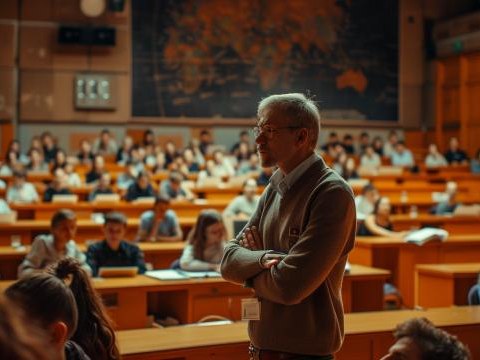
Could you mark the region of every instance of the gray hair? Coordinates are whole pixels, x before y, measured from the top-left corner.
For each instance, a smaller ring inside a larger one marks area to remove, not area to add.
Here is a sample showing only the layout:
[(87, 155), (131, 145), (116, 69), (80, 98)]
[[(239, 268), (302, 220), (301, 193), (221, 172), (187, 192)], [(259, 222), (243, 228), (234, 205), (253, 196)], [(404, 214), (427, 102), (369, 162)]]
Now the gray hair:
[(319, 110), (315, 102), (304, 95), (300, 93), (289, 93), (287, 94), (282, 94), (272, 95), (261, 100), (258, 107), (257, 114), (258, 118), (266, 108), (274, 108), (281, 111), (292, 123), (291, 125), (297, 126), (308, 129), (308, 134), (310, 141), (310, 147), (315, 148), (317, 143), (320, 130), (320, 115)]

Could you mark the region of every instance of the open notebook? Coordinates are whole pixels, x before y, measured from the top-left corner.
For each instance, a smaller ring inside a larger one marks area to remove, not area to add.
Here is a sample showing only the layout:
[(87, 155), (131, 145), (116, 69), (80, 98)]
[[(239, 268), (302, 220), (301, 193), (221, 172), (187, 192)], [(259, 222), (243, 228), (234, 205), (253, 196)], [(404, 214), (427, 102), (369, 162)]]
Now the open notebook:
[(408, 233), (404, 238), (405, 242), (413, 243), (418, 245), (422, 245), (427, 242), (437, 240), (441, 241), (445, 241), (449, 234), (446, 230), (435, 228), (427, 227), (419, 230), (415, 230)]
[(165, 270), (159, 270), (147, 271), (144, 275), (161, 280), (180, 280), (185, 279), (206, 278), (216, 278), (221, 277), (220, 273), (213, 271), (194, 271), (196, 272), (180, 270), (167, 269)]

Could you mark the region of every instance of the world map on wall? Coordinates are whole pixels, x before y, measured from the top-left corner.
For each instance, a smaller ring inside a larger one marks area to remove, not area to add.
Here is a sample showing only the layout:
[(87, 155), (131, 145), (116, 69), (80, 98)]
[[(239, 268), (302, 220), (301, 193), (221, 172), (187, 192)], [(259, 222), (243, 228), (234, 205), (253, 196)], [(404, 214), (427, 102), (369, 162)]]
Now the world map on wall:
[(327, 0), (317, 1), (303, 0), (289, 1), (267, 0), (229, 1), (223, 0), (132, 0), (133, 92), (132, 116), (208, 118), (214, 117), (233, 118), (253, 118), (259, 99), (274, 93), (301, 92), (309, 94), (318, 102), (324, 118), (339, 119), (397, 120), (398, 92), (398, 0)]

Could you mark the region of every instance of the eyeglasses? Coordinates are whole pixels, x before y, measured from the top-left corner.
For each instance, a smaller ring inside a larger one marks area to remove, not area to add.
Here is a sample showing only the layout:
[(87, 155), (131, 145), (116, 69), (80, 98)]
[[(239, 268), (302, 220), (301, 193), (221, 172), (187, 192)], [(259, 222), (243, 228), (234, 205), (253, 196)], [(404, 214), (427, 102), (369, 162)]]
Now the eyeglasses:
[(254, 126), (251, 130), (254, 136), (257, 137), (261, 134), (264, 134), (266, 138), (270, 140), (271, 139), (273, 138), (274, 134), (280, 130), (288, 129), (292, 130), (293, 129), (298, 129), (302, 127), (296, 126), (276, 127), (276, 128), (269, 126)]

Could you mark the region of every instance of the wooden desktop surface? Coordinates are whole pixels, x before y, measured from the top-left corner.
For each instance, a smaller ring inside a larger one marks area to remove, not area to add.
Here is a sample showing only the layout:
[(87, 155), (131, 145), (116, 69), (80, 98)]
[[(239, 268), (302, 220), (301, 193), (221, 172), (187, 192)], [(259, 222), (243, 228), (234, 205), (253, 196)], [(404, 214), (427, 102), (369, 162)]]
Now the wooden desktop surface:
[[(247, 350), (249, 341), (246, 321), (224, 325), (196, 326), (184, 326), (159, 329), (149, 329), (122, 331), (117, 332), (120, 351), (123, 357), (128, 360), (147, 359), (230, 359), (234, 360), (247, 359)], [(433, 308), (427, 311), (415, 311), (411, 310), (349, 314), (345, 314), (345, 340), (341, 350), (336, 355), (336, 359), (342, 360), (347, 359), (377, 360), (387, 353), (388, 349), (394, 342), (392, 333), (396, 325), (413, 317), (426, 317), (437, 326), (459, 336), (460, 340), (468, 345), (474, 358), (480, 357), (480, 344), (477, 339), (480, 331), (480, 307)]]
[[(174, 317), (184, 324), (193, 323), (208, 315), (219, 315), (234, 320), (241, 320), (241, 299), (253, 296), (251, 289), (227, 282), (221, 278), (211, 278), (176, 280), (159, 280), (142, 275), (130, 278), (110, 278), (106, 279), (98, 278), (93, 279), (94, 287), (101, 295), (118, 329), (133, 329), (149, 327), (152, 320), (147, 316), (154, 313), (161, 317), (170, 316)], [(383, 285), (389, 276), (389, 272), (381, 269), (374, 269), (359, 265), (352, 265), (350, 273), (346, 274), (343, 281), (342, 294), (345, 311), (375, 311), (383, 309)], [(3, 290), (14, 282), (13, 280), (0, 281), (0, 290)]]

